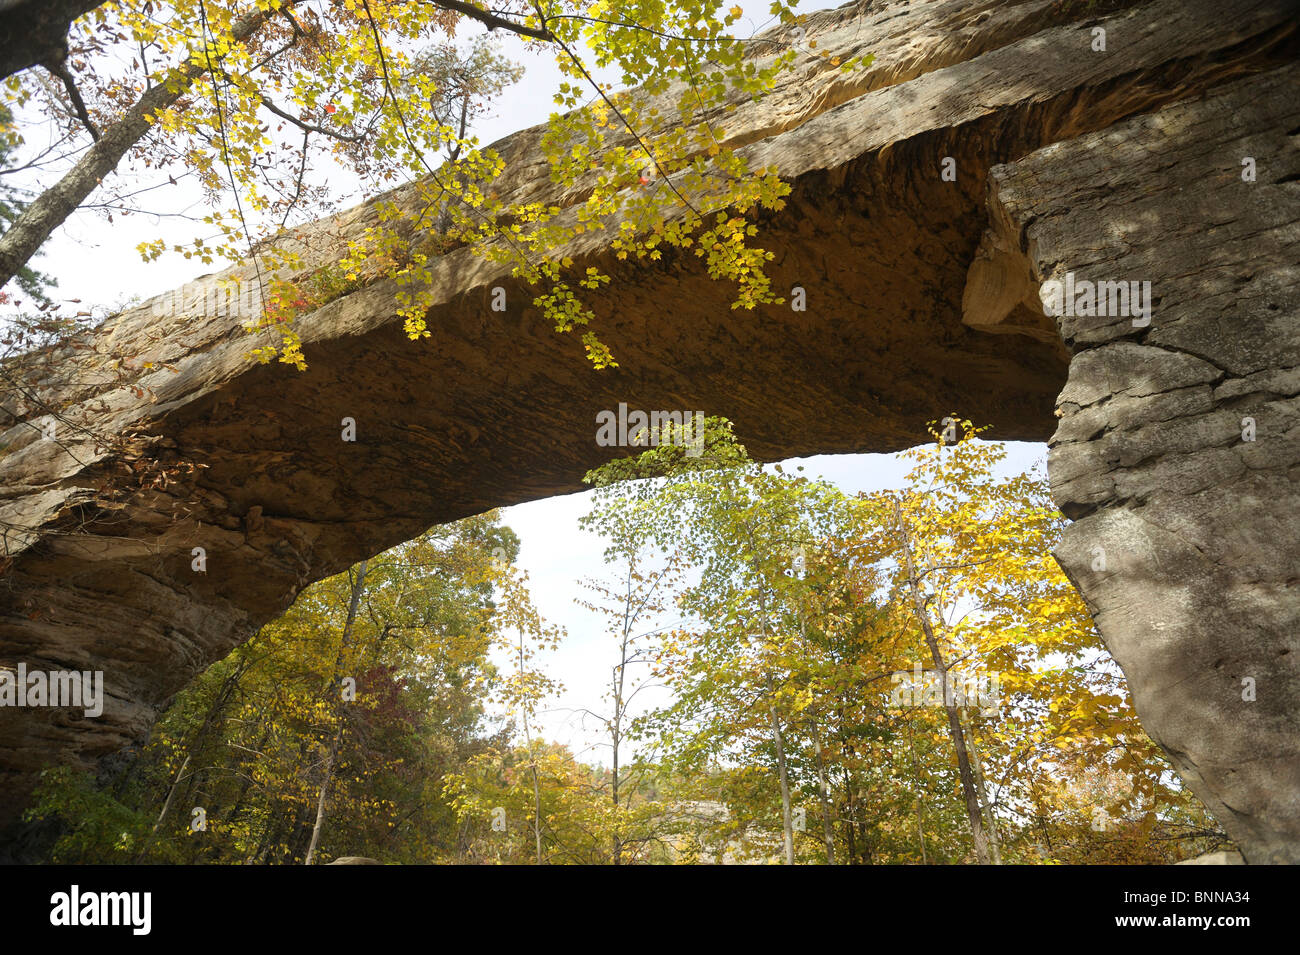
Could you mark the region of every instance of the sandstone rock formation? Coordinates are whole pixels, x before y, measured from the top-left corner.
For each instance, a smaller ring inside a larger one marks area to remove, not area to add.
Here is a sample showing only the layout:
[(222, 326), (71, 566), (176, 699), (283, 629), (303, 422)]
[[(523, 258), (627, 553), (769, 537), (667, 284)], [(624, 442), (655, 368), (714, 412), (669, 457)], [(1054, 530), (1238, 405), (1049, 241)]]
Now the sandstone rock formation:
[[(810, 54), (771, 97), (729, 115), (726, 133), (758, 165), (776, 163), (794, 186), (787, 208), (761, 223), (777, 288), (805, 287), (809, 310), (732, 311), (731, 290), (709, 280), (693, 257), (671, 256), (651, 269), (616, 262), (599, 232), (579, 235), (567, 253), (615, 276), (592, 302), (621, 368), (593, 373), (574, 341), (554, 334), (528, 304), (532, 296), (499, 267), (460, 249), (437, 260), (429, 340), (405, 341), (389, 283), (376, 283), (330, 303), (300, 322), (309, 370), (251, 364), (239, 318), (191, 308), (160, 318), (152, 302), (123, 314), (53, 357), (63, 363), (27, 387), (26, 405), (0, 420), (0, 527), (6, 572), (0, 583), (0, 665), (104, 670), (108, 700), (99, 720), (55, 710), (0, 711), (0, 818), (13, 819), (41, 765), (58, 759), (92, 763), (144, 739), (159, 708), (186, 682), (284, 608), (302, 587), (438, 523), (510, 503), (578, 489), (583, 472), (609, 455), (594, 442), (596, 412), (619, 405), (726, 414), (754, 454), (769, 459), (816, 452), (897, 450), (923, 438), (925, 423), (954, 410), (993, 425), (996, 438), (1046, 440), (1064, 386), (1051, 469), (1060, 504), (1078, 521), (1060, 554), (1131, 680), (1144, 723), (1253, 862), (1296, 859), (1300, 821), (1295, 651), (1294, 539), (1277, 528), (1295, 494), (1294, 358), (1278, 349), (1295, 322), (1294, 120), (1285, 119), (1286, 68), (1298, 49), (1294, 0), (1239, 2), (1228, 17), (1220, 0), (933, 0), (854, 4), (812, 16), (807, 33), (830, 55), (876, 54), (871, 68), (849, 78)], [(1150, 278), (1158, 300), (1149, 329), (1048, 318), (1035, 295), (1040, 280), (1096, 267), (1100, 278)], [(534, 128), (500, 142), (506, 195), (571, 205), (547, 177)], [(307, 229), (295, 240), (313, 262), (327, 262), (376, 215), (366, 205)], [(1240, 674), (1257, 679), (1256, 709), (1228, 712), (1225, 687)], [(1255, 411), (1259, 437), (1250, 449), (1233, 443), (1227, 424)], [(1253, 187), (1234, 179), (1247, 146), (1263, 171)], [(1113, 562), (1107, 575), (1086, 572), (1098, 544)], [(1219, 149), (1180, 169), (1185, 145)], [(1224, 254), (1213, 231), (1255, 243)], [(493, 286), (507, 289), (507, 313), (488, 309)], [(356, 419), (357, 442), (340, 441), (342, 418)], [(62, 410), (53, 430), (36, 397)], [(205, 548), (206, 573), (192, 571), (193, 547)], [(1239, 96), (1259, 93), (1260, 108), (1241, 109)], [(945, 157), (955, 159), (956, 181), (940, 176)], [(1239, 318), (1243, 289), (1257, 322)], [(1097, 27), (1106, 30), (1106, 51), (1093, 51)]]
[(1073, 521), (1056, 556), (1086, 599), (1110, 650), (1127, 675), (1143, 723), (1252, 862), (1300, 862), (1300, 436), (1300, 149), (1300, 66), (1293, 65), (1044, 150), (990, 174), (991, 218), (1003, 233), (988, 244), (1017, 254), (1033, 288), (1071, 272), (1080, 280), (1150, 281), (1155, 306), (1149, 316), (1060, 316), (1060, 335), (1074, 351), (1049, 460), (1054, 499)]

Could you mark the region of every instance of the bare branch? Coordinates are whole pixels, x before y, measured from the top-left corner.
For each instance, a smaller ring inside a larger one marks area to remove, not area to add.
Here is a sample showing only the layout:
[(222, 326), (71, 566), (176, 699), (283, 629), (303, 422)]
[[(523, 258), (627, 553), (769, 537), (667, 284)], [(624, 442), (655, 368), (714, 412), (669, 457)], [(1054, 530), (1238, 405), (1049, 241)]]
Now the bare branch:
[(364, 134), (349, 134), (315, 125), (295, 117), (278, 106), (263, 94), (260, 99), (263, 106), (276, 115), (297, 126), (305, 132), (313, 132), (346, 142), (362, 142), (365, 138)]
[(74, 78), (68, 69), (65, 60), (50, 60), (43, 63), (44, 68), (54, 76), (61, 80), (72, 104), (75, 114), (82, 124), (88, 130), (94, 141), (98, 142), (101, 134), (91, 119), (83, 99), (76, 85)]
[(504, 29), (519, 35), (553, 43), (557, 39), (548, 29), (531, 27), (499, 16), (462, 0), (430, 0), (434, 5), (450, 11), (457, 12), (483, 23), (489, 30)]

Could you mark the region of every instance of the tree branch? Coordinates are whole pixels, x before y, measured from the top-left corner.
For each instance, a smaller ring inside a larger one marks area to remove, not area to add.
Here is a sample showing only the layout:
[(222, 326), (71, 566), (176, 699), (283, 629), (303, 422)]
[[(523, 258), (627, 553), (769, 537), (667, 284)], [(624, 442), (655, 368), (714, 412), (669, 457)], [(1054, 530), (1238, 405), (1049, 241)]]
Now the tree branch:
[(263, 94), (260, 99), (263, 106), (271, 112), (297, 126), (305, 132), (315, 132), (329, 137), (348, 142), (362, 142), (365, 138), (363, 134), (348, 134), (309, 123), (293, 116), (279, 107)]
[(91, 119), (83, 99), (76, 85), (74, 78), (68, 69), (65, 60), (51, 60), (42, 64), (51, 74), (61, 80), (72, 104), (76, 116), (91, 135), (93, 140), (98, 142), (101, 134)]
[(66, 36), (71, 23), (106, 0), (8, 0), (0, 5), (0, 79), (45, 62), (61, 60), (67, 53)]
[(552, 32), (544, 28), (534, 28), (496, 15), (463, 0), (428, 0), (434, 5), (450, 11), (457, 12), (483, 23), (489, 30), (504, 29), (519, 35), (550, 42), (554, 42), (556, 38)]
[[(116, 167), (129, 150), (152, 129), (153, 117), (179, 100), (207, 70), (206, 66), (189, 59), (184, 66), (173, 68), (165, 81), (147, 90), (134, 105), (109, 127), (72, 169), (25, 208), (0, 238), (0, 287), (6, 284), (30, 259), (55, 229), (66, 220)], [(267, 12), (258, 10), (233, 23), (229, 39), (240, 45), (258, 32), (270, 17)]]

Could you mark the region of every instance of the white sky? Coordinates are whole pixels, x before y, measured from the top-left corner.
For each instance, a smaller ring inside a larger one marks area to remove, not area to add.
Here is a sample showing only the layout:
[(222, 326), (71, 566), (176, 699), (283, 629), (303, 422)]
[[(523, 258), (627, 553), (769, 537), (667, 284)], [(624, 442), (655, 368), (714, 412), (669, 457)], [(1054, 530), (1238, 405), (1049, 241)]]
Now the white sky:
[[(590, 507), (590, 494), (577, 494), (506, 508), (503, 520), (522, 537), (519, 565), (529, 574), (533, 599), (549, 622), (564, 626), (569, 636), (558, 652), (540, 658), (550, 675), (567, 685), (566, 693), (546, 706), (539, 731), (550, 739), (565, 743), (589, 761), (608, 763), (608, 751), (597, 746), (601, 739), (598, 724), (573, 712), (582, 706), (603, 712), (601, 700), (616, 649), (600, 618), (576, 605), (574, 599), (592, 596), (579, 586), (579, 580), (605, 577), (601, 540), (579, 530), (576, 522)], [(144, 263), (136, 250), (139, 243), (161, 237), (182, 243), (200, 234), (201, 225), (176, 218), (145, 215), (117, 216), (111, 225), (100, 213), (78, 212), (49, 240), (35, 266), (59, 280), (54, 299), (70, 304), (66, 310), (108, 314), (133, 297), (146, 299), (220, 267), (168, 254), (156, 262)], [(551, 58), (523, 52), (523, 43), (509, 34), (501, 38), (501, 52), (525, 65), (523, 81), (505, 91), (474, 131), (487, 144), (546, 119), (554, 107), (551, 97), (561, 78)], [(809, 476), (821, 476), (849, 493), (900, 486), (909, 466), (890, 455), (835, 455), (803, 459)], [(197, 191), (183, 185), (150, 194), (150, 204), (170, 212), (196, 211)], [(1035, 465), (1045, 466), (1046, 447), (1038, 444), (1010, 444), (1005, 473), (1017, 473)], [(758, 33), (773, 23), (764, 0), (738, 0), (747, 13), (738, 34)], [(837, 5), (812, 1), (799, 6), (806, 12)], [(642, 704), (662, 703), (662, 696), (644, 695)], [(339, 181), (341, 189), (355, 190), (355, 181)], [(477, 28), (467, 24), (462, 35), (471, 37)]]

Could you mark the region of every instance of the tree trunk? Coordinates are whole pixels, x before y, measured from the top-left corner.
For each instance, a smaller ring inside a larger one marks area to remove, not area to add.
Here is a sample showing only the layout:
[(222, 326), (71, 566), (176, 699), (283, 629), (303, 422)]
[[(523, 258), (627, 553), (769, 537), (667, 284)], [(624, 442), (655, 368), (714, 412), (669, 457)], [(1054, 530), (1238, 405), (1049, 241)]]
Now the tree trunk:
[[(854, 783), (852, 776), (847, 767), (842, 767), (843, 787), (845, 806), (845, 830), (848, 858), (848, 864), (853, 865), (861, 864), (863, 860), (858, 848), (858, 819), (859, 809), (857, 800), (854, 793)], [(867, 857), (869, 862), (869, 848), (864, 837), (863, 846), (867, 851)]]
[(311, 865), (314, 860), (325, 818), (327, 795), (332, 779), (336, 759), (343, 731), (343, 726), (341, 722), (335, 735), (326, 761), (321, 788), (319, 793), (315, 820), (310, 841), (304, 860), (303, 865)]
[[(543, 864), (541, 825), (541, 813), (540, 784), (535, 751), (532, 742), (526, 707), (522, 713), (522, 726), (525, 740), (530, 756), (530, 765), (534, 798), (534, 815), (533, 828), (535, 840), (535, 859), (537, 866)], [(520, 673), (524, 673), (524, 633), (521, 627), (519, 633), (519, 663)]]
[(986, 833), (959, 713), (948, 690), (947, 668), (929, 619), (925, 601), (921, 594), (908, 531), (903, 519), (900, 504), (894, 501), (894, 515), (902, 546), (914, 610), (919, 621), (935, 667), (940, 675), (944, 701), (950, 732), (956, 751), (961, 782), (971, 829), (976, 860), (980, 864), (991, 864)]
[(989, 840), (989, 846), (992, 865), (1001, 865), (1000, 840), (996, 823), (988, 796), (987, 788), (981, 759), (976, 741), (974, 729), (974, 719), (967, 721), (969, 748), (975, 778), (976, 790)]
[(785, 864), (790, 865), (794, 863), (792, 814), (790, 792), (785, 754), (783, 733), (774, 707), (769, 705), (771, 731), (777, 759), (782, 805), (784, 848)]
[(822, 816), (823, 835), (828, 865), (835, 865), (833, 825), (829, 784), (827, 778), (824, 757), (816, 722), (812, 721), (812, 739), (817, 768)]
[(613, 820), (614, 830), (612, 841), (612, 863), (616, 866), (621, 865), (622, 840), (620, 834), (620, 749), (626, 670), (628, 663), (628, 648), (632, 624), (631, 613), (632, 587), (632, 567), (630, 563), (626, 587), (619, 664), (612, 685), (614, 709), (611, 725), (612, 762), (611, 793), (614, 812)]
[(530, 742), (529, 749), (532, 759), (531, 772), (532, 777), (534, 796), (534, 826), (536, 864), (540, 866), (543, 862), (541, 828), (540, 824), (541, 814), (540, 787), (535, 755)]
[(138, 863), (143, 859), (155, 840), (157, 833), (169, 810), (181, 780), (185, 777), (185, 771), (189, 764), (191, 756), (187, 754), (177, 772), (168, 791), (165, 801), (148, 837), (143, 844), (134, 861)]
[(64, 62), (67, 55), (67, 34), (73, 21), (107, 0), (11, 0), (0, 5), (0, 37), (6, 39), (0, 52), (0, 80), (39, 64)]
[(334, 675), (331, 681), (331, 688), (336, 697), (335, 701), (337, 728), (326, 761), (319, 795), (315, 820), (310, 841), (302, 865), (309, 865), (313, 863), (326, 815), (327, 797), (346, 724), (345, 713), (337, 697), (342, 681), (341, 667), (352, 642), (355, 621), (358, 614), (360, 600), (364, 592), (368, 561), (363, 560), (357, 565), (356, 574), (351, 584), (348, 609)]
[[(927, 865), (928, 863), (925, 841), (924, 818), (924, 800), (918, 796), (917, 801), (917, 829), (922, 865)], [(914, 784), (919, 788), (920, 783), (919, 762), (916, 755), (914, 741), (909, 731), (908, 736), (908, 745), (912, 763)]]
[(845, 830), (848, 858), (848, 864), (853, 865), (858, 864), (858, 854), (857, 850), (854, 818), (855, 814), (855, 807), (851, 792), (846, 792), (845, 803), (846, 818), (845, 823)]

